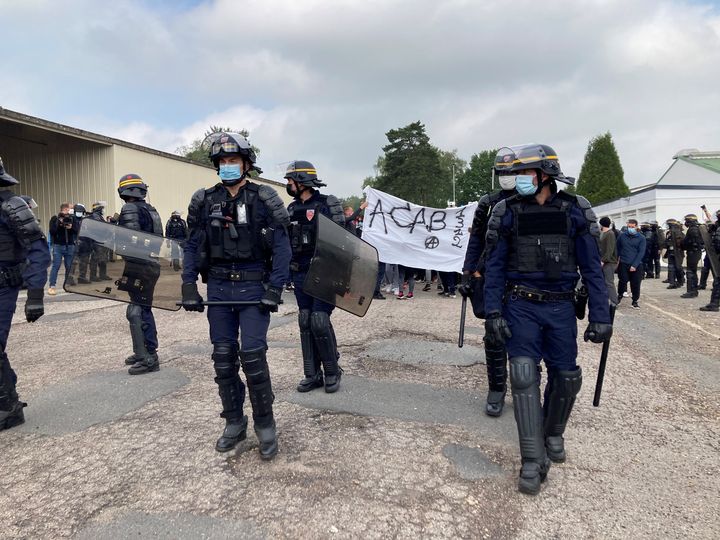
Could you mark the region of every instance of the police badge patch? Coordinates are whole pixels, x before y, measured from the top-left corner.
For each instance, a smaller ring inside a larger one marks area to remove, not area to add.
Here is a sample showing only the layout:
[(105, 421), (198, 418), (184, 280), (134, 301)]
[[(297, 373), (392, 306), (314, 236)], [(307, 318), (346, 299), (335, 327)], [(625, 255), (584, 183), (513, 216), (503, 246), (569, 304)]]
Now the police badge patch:
[(306, 217), (308, 221), (312, 221), (314, 217), (315, 213), (315, 210), (313, 209), (309, 209), (307, 210), (306, 211)]

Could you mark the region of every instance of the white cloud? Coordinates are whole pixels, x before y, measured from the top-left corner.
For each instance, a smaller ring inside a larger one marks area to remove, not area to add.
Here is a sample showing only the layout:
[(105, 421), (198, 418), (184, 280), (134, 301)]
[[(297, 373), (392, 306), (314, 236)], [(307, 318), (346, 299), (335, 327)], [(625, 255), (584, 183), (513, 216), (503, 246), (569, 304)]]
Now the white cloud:
[(534, 140), (554, 146), (568, 175), (578, 174), (589, 137), (611, 130), (631, 186), (657, 180), (678, 148), (720, 149), (720, 127), (715, 118), (720, 107), (720, 18), (716, 8), (679, 0), (514, 1), (348, 0), (339, 1), (219, 0), (178, 12), (169, 4), (134, 1), (103, 3), (75, 0), (62, 3), (0, 1), (4, 24), (4, 69), (0, 105), (80, 127), (170, 151), (200, 136), (211, 123), (249, 129), (253, 143), (261, 149), (260, 163), (271, 177), (279, 165), (292, 159), (310, 159), (339, 194), (357, 193), (380, 153), (388, 129), (423, 120), (434, 143), (446, 149), (457, 148), (462, 158), (484, 149)]

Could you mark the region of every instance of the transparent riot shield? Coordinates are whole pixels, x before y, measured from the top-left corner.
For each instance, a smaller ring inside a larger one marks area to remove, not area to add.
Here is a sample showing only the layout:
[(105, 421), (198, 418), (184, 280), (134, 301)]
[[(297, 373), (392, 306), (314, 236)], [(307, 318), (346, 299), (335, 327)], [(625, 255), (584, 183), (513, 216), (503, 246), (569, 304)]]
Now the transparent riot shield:
[(155, 235), (121, 227), (112, 224), (85, 218), (81, 223), (76, 251), (64, 288), (67, 292), (176, 311), (180, 308), (176, 304), (181, 297), (182, 280), (180, 274), (182, 262), (182, 248), (177, 242)]
[(706, 253), (710, 261), (714, 275), (720, 277), (720, 259), (714, 245), (710, 232), (705, 224), (700, 224), (699, 227), (700, 233), (702, 237)]
[(375, 290), (378, 268), (378, 256), (375, 248), (323, 215), (319, 215), (314, 256), (303, 285), (303, 291), (316, 298), (363, 318), (369, 308)]

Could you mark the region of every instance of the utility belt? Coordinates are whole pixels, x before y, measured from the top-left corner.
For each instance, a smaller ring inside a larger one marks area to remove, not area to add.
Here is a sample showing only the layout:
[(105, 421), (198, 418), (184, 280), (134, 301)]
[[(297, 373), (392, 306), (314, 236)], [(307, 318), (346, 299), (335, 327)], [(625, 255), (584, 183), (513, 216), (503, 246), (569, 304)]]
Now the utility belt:
[(13, 287), (18, 287), (22, 285), (23, 281), (22, 273), (25, 266), (24, 264), (17, 264), (17, 265), (0, 269), (0, 288)]
[(246, 270), (236, 270), (218, 267), (212, 267), (209, 272), (210, 277), (233, 281), (263, 281), (265, 276), (264, 271), (254, 270), (250, 271)]
[(552, 302), (571, 301), (575, 300), (576, 293), (575, 290), (567, 291), (549, 291), (529, 288), (519, 285), (511, 285), (507, 288), (506, 295), (513, 299), (520, 298), (536, 302)]

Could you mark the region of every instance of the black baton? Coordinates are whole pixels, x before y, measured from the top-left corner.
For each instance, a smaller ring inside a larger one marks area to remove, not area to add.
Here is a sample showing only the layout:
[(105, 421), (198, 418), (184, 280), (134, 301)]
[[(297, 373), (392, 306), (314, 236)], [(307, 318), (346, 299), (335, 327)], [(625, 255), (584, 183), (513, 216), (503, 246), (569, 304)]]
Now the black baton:
[[(252, 306), (259, 305), (262, 303), (259, 301), (204, 301), (199, 304), (206, 306)], [(183, 307), (183, 302), (176, 302), (175, 305)]]
[(466, 316), (467, 296), (463, 296), (461, 307), (461, 312), (459, 334), (458, 343), (458, 347), (462, 348), (464, 344), (464, 340), (465, 326)]
[[(593, 402), (593, 407), (598, 407), (602, 390), (607, 359), (609, 350), (610, 339), (603, 342), (602, 351), (598, 371)], [(611, 324), (613, 323), (616, 309), (616, 305), (610, 305), (610, 314)]]

